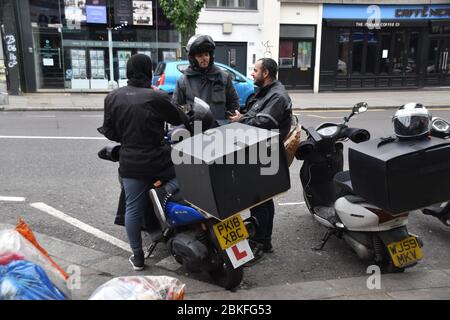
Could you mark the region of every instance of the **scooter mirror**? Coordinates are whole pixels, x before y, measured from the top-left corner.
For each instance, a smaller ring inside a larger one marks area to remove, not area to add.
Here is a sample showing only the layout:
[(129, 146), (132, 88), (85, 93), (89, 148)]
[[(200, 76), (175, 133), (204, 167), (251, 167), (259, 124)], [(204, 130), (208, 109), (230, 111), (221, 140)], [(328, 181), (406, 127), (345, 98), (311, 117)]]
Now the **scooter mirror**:
[(362, 113), (367, 111), (368, 107), (368, 104), (365, 102), (362, 102), (358, 103), (354, 106), (353, 111), (356, 114)]

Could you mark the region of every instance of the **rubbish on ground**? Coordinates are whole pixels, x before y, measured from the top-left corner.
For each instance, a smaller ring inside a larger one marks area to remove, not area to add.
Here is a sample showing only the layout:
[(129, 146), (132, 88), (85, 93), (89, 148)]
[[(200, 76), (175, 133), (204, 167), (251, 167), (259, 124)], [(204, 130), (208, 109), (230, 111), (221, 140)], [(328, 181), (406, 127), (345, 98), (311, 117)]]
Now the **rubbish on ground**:
[(185, 295), (185, 284), (182, 284), (178, 279), (165, 276), (133, 276), (129, 277), (124, 277), (114, 278), (98, 288), (91, 296), (88, 300), (183, 300)]

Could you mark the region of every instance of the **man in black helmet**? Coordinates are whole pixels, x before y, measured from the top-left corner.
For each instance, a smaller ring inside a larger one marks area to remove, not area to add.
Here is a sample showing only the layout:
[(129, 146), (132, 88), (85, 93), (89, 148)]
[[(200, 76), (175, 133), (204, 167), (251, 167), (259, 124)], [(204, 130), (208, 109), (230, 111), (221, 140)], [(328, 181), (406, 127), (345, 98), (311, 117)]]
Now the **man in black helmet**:
[(186, 48), (187, 49), (190, 66), (185, 71), (178, 81), (173, 96), (173, 101), (180, 105), (192, 105), (196, 96), (209, 104), (217, 125), (221, 125), (229, 122), (228, 118), (230, 114), (234, 115), (239, 106), (239, 98), (233, 85), (231, 76), (217, 67), (214, 63), (214, 56), (215, 44), (212, 38), (207, 35), (198, 35), (191, 37)]
[(164, 123), (168, 122), (174, 125), (187, 124), (189, 120), (180, 107), (173, 104), (168, 95), (162, 91), (152, 89), (151, 85), (152, 73), (152, 61), (147, 55), (139, 54), (131, 57), (127, 64), (127, 70), (128, 86), (113, 91), (105, 98), (104, 115), (104, 122), (99, 131), (110, 140), (121, 143), (119, 162), (119, 171), (122, 182), (125, 201), (125, 227), (133, 255), (129, 258), (134, 270), (139, 271), (144, 269), (144, 255), (142, 246), (141, 227), (145, 212), (150, 205), (148, 193), (156, 181), (167, 182), (175, 191), (178, 187), (174, 181), (175, 173), (171, 157), (171, 148), (164, 140)]

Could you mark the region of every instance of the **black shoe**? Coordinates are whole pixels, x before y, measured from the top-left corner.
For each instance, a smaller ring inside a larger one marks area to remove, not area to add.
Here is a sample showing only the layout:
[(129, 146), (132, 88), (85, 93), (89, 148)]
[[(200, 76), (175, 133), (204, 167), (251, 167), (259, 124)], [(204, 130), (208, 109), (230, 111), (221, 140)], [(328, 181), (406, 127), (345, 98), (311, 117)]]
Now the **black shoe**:
[(272, 244), (270, 242), (265, 244), (264, 244), (262, 249), (264, 253), (273, 253), (274, 251)]
[(152, 201), (155, 212), (156, 213), (165, 220), (165, 207), (168, 201), (172, 195), (166, 191), (167, 190), (163, 187), (159, 188), (150, 190), (150, 197)]
[(138, 255), (133, 255), (129, 258), (129, 262), (130, 262), (132, 266), (135, 271), (141, 271), (145, 269), (145, 265), (144, 260), (145, 262), (144, 255), (143, 253)]
[(249, 244), (254, 256), (254, 258), (245, 264), (244, 263), (244, 267), (250, 267), (256, 264), (261, 261), (262, 258), (264, 257), (263, 246), (262, 244), (257, 242), (253, 241), (250, 240)]

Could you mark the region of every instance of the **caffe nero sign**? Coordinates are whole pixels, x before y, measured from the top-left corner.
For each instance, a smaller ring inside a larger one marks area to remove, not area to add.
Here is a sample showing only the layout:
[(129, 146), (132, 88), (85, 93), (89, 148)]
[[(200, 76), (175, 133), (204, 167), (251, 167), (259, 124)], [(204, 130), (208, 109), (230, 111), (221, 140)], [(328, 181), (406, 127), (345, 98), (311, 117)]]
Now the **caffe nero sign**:
[(395, 10), (395, 17), (398, 18), (429, 18), (427, 19), (434, 18), (450, 18), (450, 8), (433, 8), (425, 6), (422, 8), (400, 8)]
[(420, 20), (429, 20), (433, 19), (438, 20), (443, 20), (450, 19), (450, 4), (432, 5), (359, 5), (325, 4), (323, 11), (323, 19), (342, 20), (361, 20), (365, 21), (370, 20)]

